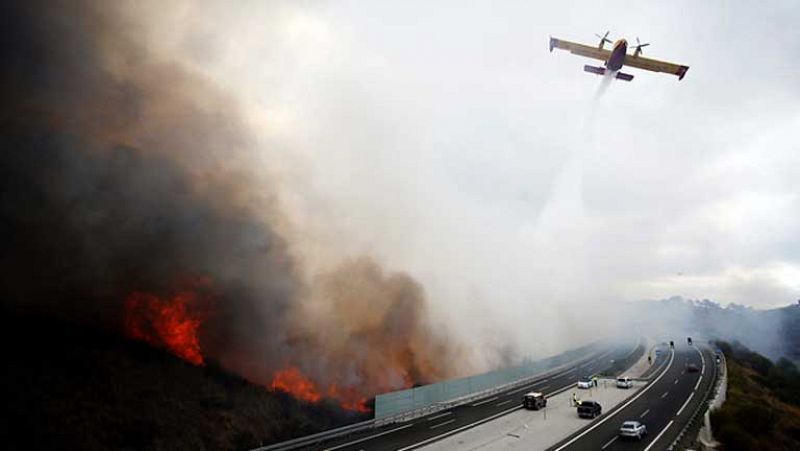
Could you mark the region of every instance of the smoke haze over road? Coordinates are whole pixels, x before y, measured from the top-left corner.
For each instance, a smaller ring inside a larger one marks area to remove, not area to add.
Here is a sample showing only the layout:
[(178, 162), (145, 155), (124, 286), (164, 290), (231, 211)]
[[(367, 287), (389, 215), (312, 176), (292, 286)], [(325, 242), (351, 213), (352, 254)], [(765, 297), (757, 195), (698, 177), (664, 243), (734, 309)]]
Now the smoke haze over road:
[[(358, 396), (497, 366), (524, 355), (548, 355), (596, 337), (585, 325), (589, 317), (606, 333), (619, 325), (613, 309), (620, 301), (681, 295), (765, 307), (793, 302), (800, 292), (800, 187), (796, 132), (800, 125), (800, 88), (796, 81), (800, 14), (793, 1), (767, 8), (726, 3), (603, 7), (587, 1), (575, 15), (570, 6), (478, 3), (458, 11), (427, 3), (243, 2), (236, 6), (203, 1), (105, 3), (88, 1), (4, 5), (15, 21), (2, 33), (3, 89), (8, 109), (2, 120), (2, 224), (12, 243), (3, 252), (3, 300), (20, 308), (48, 311), (113, 329), (123, 329), (126, 315), (149, 318), (154, 310), (179, 313), (171, 324), (192, 325), (202, 317), (198, 341), (205, 355), (266, 386), (277, 370), (293, 376), (295, 367), (319, 385), (312, 393), (335, 393), (348, 403)], [(653, 55), (693, 66), (683, 81), (644, 72), (595, 100), (598, 79), (581, 71), (582, 61), (546, 52), (548, 34), (584, 41), (609, 25), (613, 37), (645, 35)], [(151, 300), (131, 304), (149, 311), (124, 312), (132, 292)], [(172, 349), (155, 326), (146, 339)], [(342, 387), (366, 387), (363, 393), (343, 395)], [(740, 70), (743, 58), (758, 70)]]

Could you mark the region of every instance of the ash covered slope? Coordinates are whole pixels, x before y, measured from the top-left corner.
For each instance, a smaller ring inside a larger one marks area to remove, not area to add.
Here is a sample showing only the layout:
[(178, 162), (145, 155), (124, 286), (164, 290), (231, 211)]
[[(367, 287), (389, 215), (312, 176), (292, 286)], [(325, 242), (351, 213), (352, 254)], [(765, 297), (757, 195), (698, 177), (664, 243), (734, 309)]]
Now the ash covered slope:
[(272, 392), (225, 371), (212, 363), (203, 368), (192, 365), (165, 352), (135, 341), (129, 341), (88, 328), (40, 317), (25, 317), (5, 314), (2, 321), (3, 331), (16, 338), (13, 345), (4, 344), (4, 370), (2, 375), (4, 418), (2, 435), (5, 449), (73, 449), (94, 450), (117, 449), (168, 450), (191, 449), (242, 450), (311, 433), (361, 419), (362, 415), (343, 410), (333, 403), (305, 404), (281, 392)]

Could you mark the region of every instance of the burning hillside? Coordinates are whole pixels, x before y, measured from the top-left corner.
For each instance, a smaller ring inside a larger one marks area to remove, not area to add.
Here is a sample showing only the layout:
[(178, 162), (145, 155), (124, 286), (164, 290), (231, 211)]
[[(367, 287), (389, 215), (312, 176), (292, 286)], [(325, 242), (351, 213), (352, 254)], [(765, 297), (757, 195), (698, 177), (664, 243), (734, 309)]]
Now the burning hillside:
[[(457, 349), (427, 323), (425, 292), (409, 275), (387, 271), (371, 258), (331, 258), (328, 250), (324, 267), (307, 265), (315, 256), (293, 252), (301, 224), (281, 209), (281, 185), (270, 177), (237, 103), (219, 88), (139, 42), (112, 2), (77, 2), (21, 2), (3, 6), (8, 25), (2, 32), (2, 90), (6, 110), (0, 119), (2, 132), (0, 222), (8, 240), (2, 251), (2, 301), (10, 311), (51, 315), (151, 344), (198, 366), (211, 360), (265, 387), (285, 391), (309, 403), (332, 398), (349, 410), (363, 411), (374, 394), (452, 375)], [(213, 288), (175, 284), (187, 274), (202, 274), (210, 280)]]

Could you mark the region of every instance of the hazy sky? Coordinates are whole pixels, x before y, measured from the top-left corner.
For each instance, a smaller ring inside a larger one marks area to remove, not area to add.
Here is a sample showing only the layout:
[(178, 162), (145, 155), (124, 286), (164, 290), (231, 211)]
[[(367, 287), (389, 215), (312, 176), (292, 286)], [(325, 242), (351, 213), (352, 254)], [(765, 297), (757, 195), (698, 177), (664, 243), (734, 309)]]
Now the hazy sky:
[[(678, 295), (764, 307), (789, 304), (800, 298), (800, 24), (800, 2), (790, 0), (763, 2), (726, 1), (620, 2), (333, 2), (239, 3), (236, 11), (219, 4), (173, 6), (174, 11), (154, 10), (149, 25), (154, 44), (220, 82), (245, 104), (263, 142), (265, 169), (279, 174), (286, 189), (282, 197), (293, 220), (304, 227), (309, 256), (334, 247), (338, 254), (373, 254), (391, 268), (408, 271), (426, 286), (435, 317), (495, 324), (536, 316), (570, 316), (560, 307)], [(595, 34), (611, 30), (611, 37), (651, 42), (644, 55), (691, 66), (685, 79), (631, 69), (633, 82), (615, 82), (595, 101), (601, 78), (581, 71), (591, 60), (548, 49), (549, 35), (595, 45)]]

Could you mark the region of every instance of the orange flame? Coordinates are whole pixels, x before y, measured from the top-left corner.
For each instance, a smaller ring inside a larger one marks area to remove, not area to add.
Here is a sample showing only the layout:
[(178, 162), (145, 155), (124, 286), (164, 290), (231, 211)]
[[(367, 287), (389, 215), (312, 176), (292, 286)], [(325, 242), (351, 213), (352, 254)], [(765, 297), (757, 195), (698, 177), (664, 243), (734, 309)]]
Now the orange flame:
[(323, 399), (323, 392), (325, 397), (336, 400), (342, 408), (363, 413), (367, 413), (371, 411), (367, 404), (368, 400), (355, 389), (346, 387), (340, 387), (335, 383), (328, 386), (327, 390), (322, 390), (309, 378), (296, 367), (290, 365), (287, 369), (278, 371), (274, 375), (270, 387), (274, 390), (280, 390), (290, 394), (296, 398), (308, 402), (316, 403)]
[(201, 351), (198, 335), (198, 330), (201, 323), (200, 318), (191, 316), (186, 307), (195, 304), (198, 296), (193, 292), (186, 291), (178, 293), (168, 298), (161, 298), (152, 294), (140, 292), (132, 292), (126, 300), (125, 329), (130, 338), (138, 339), (157, 347), (165, 348), (175, 355), (196, 365), (203, 365), (204, 361)]
[(280, 390), (290, 394), (296, 398), (309, 402), (318, 402), (322, 397), (319, 391), (311, 380), (306, 377), (300, 370), (295, 367), (290, 367), (285, 370), (276, 372), (271, 383), (270, 388)]

